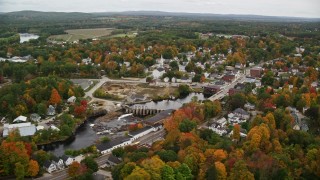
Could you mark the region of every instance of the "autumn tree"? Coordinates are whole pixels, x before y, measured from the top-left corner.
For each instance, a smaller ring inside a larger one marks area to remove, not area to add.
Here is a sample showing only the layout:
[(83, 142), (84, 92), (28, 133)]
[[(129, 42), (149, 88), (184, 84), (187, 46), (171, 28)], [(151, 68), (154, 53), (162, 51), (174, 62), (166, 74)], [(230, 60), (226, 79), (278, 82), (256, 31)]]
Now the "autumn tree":
[(236, 124), (237, 125), (234, 125), (232, 137), (234, 141), (235, 140), (237, 143), (240, 139), (240, 125)]
[(51, 92), (51, 96), (49, 102), (51, 104), (56, 105), (61, 103), (61, 98), (58, 92), (54, 87)]
[(84, 165), (83, 165), (76, 161), (75, 161), (69, 166), (68, 171), (69, 178), (70, 177), (75, 177), (83, 175), (87, 170), (87, 167)]
[(28, 176), (29, 176), (33, 177), (37, 175), (39, 171), (39, 166), (38, 162), (34, 160), (30, 160), (29, 162), (28, 169), (28, 174), (27, 172)]
[(19, 162), (18, 161), (15, 165), (15, 173), (14, 173), (16, 177), (17, 180), (23, 180), (25, 175), (25, 169), (24, 165), (23, 165)]
[(241, 161), (237, 161), (232, 169), (230, 173), (229, 179), (234, 180), (254, 180), (254, 175), (248, 170), (247, 166), (243, 160), (239, 160)]

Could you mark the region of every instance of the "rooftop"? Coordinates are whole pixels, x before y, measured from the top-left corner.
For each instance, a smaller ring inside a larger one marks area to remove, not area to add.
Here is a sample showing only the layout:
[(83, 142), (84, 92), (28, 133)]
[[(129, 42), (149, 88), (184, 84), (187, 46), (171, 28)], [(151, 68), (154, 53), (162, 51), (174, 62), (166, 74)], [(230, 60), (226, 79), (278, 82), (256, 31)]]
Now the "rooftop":
[(96, 146), (99, 151), (103, 151), (111, 148), (122, 143), (130, 140), (130, 138), (126, 137), (122, 136), (124, 137), (119, 137), (112, 140), (108, 142), (99, 144)]
[(162, 120), (163, 120), (171, 115), (174, 110), (172, 109), (167, 109), (169, 110), (162, 111), (154, 116), (145, 120), (145, 122), (150, 124), (154, 124)]

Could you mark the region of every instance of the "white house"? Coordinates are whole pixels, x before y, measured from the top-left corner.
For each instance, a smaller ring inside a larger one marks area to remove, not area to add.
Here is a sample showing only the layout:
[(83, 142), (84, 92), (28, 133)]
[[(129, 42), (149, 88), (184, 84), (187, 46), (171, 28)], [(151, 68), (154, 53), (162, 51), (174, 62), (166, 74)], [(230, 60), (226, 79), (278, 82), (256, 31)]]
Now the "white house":
[(82, 62), (85, 64), (90, 64), (92, 61), (90, 57), (87, 58), (83, 59), (82, 58)]
[(76, 161), (74, 160), (76, 159), (70, 156), (63, 155), (61, 158), (64, 162), (65, 165), (68, 166), (71, 164), (72, 164), (72, 162)]
[(74, 96), (70, 96), (72, 97), (68, 98), (67, 102), (70, 103), (75, 103), (76, 99), (76, 97)]
[(61, 170), (64, 169), (64, 162), (62, 158), (60, 158), (54, 157), (53, 161), (55, 164), (57, 168), (57, 169)]
[(236, 116), (243, 119), (248, 120), (250, 118), (250, 114), (241, 108), (238, 108), (233, 111), (233, 112), (235, 115)]
[(20, 122), (26, 122), (27, 121), (27, 117), (25, 116), (19, 115), (21, 116), (19, 116), (13, 120), (13, 123)]
[(47, 115), (51, 116), (55, 115), (55, 107), (51, 105), (50, 104), (47, 110)]
[(125, 137), (121, 137), (117, 138), (111, 141), (106, 143), (102, 143), (98, 145), (97, 146), (97, 151), (101, 153), (102, 154), (111, 153), (113, 149), (115, 149), (119, 147), (123, 147), (131, 144), (132, 142), (133, 141), (129, 138)]
[(221, 136), (225, 135), (226, 133), (227, 135), (226, 126), (225, 128), (227, 121), (224, 117), (220, 119), (215, 122), (210, 126), (208, 128), (212, 130), (214, 132), (220, 135)]
[(30, 115), (30, 117), (31, 121), (38, 122), (40, 122), (41, 118), (41, 116), (36, 113), (34, 113)]
[(161, 76), (165, 73), (165, 69), (163, 68), (158, 68), (152, 71), (152, 75), (154, 79), (159, 79), (161, 77), (163, 77)]
[(48, 173), (52, 173), (52, 172), (57, 170), (56, 164), (54, 162), (50, 161), (45, 161), (44, 164), (44, 168)]
[(153, 127), (151, 126), (147, 126), (145, 127), (135, 131), (129, 132), (129, 134), (127, 135), (131, 136), (131, 141), (133, 141), (152, 132), (156, 131), (157, 130)]
[(250, 103), (246, 103), (244, 106), (245, 109), (250, 110), (255, 110), (255, 105), (254, 105)]

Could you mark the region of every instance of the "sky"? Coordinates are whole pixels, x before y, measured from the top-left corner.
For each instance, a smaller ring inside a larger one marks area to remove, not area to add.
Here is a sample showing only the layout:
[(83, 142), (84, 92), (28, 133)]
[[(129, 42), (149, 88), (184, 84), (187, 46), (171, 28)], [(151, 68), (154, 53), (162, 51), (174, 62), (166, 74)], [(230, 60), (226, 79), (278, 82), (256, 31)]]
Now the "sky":
[(303, 17), (320, 18), (320, 0), (160, 0), (156, 1), (148, 0), (0, 0), (0, 12), (8, 12), (26, 10), (46, 11), (67, 12), (110, 12), (133, 11), (138, 11), (142, 10), (149, 11), (182, 12), (197, 13), (228, 14), (236, 14), (278, 16)]

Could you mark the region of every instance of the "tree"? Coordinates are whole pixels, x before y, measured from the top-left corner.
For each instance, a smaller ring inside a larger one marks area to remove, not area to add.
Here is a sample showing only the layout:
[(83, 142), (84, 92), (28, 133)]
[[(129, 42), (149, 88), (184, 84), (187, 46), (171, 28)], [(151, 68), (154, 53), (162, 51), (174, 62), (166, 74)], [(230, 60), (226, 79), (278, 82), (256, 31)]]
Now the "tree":
[(117, 148), (113, 150), (112, 151), (112, 155), (113, 155), (119, 158), (123, 157), (124, 153), (125, 155), (125, 151), (122, 147), (118, 147), (120, 148)]
[(174, 171), (170, 166), (166, 165), (162, 167), (161, 172), (161, 178), (167, 180), (174, 180), (175, 178)]
[(51, 96), (49, 102), (51, 104), (56, 105), (61, 103), (61, 98), (58, 92), (54, 87), (51, 92)]
[(123, 179), (126, 180), (150, 180), (151, 178), (150, 174), (143, 169), (137, 166), (132, 172), (130, 175)]
[(240, 125), (236, 124), (237, 125), (234, 125), (232, 138), (236, 141), (239, 141), (240, 139)]
[(28, 176), (29, 176), (33, 177), (37, 175), (39, 171), (39, 166), (38, 162), (34, 160), (30, 160), (29, 163), (28, 170), (28, 174), (27, 172)]
[(47, 108), (45, 104), (43, 103), (41, 103), (37, 105), (37, 113), (41, 116), (45, 116), (47, 112)]
[(243, 108), (246, 102), (246, 96), (245, 98), (244, 94), (240, 93), (237, 93), (231, 96), (230, 97), (229, 104), (231, 108), (231, 110), (234, 110), (238, 108)]
[(186, 119), (182, 121), (179, 126), (179, 130), (182, 132), (189, 132), (193, 130), (193, 129), (197, 127), (197, 126), (196, 122), (192, 121), (188, 119)]
[(179, 70), (179, 66), (177, 61), (171, 61), (169, 64), (170, 67), (172, 71), (174, 71)]
[(206, 179), (209, 180), (217, 180), (218, 178), (218, 173), (214, 162), (207, 170), (206, 173)]
[(19, 162), (15, 164), (15, 173), (14, 173), (16, 177), (17, 180), (23, 180), (25, 175), (25, 172), (24, 165), (23, 165)]
[(232, 169), (230, 173), (230, 177), (228, 177), (232, 180), (254, 180), (254, 175), (248, 170), (247, 166), (243, 160), (239, 160), (241, 161), (237, 161)]
[(86, 164), (86, 167), (94, 172), (97, 172), (98, 170), (98, 166), (97, 162), (93, 159), (94, 158), (90, 156), (88, 157), (87, 157), (80, 162), (83, 163), (85, 166)]
[(156, 153), (161, 159), (162, 160), (165, 162), (169, 162), (169, 161), (173, 162), (177, 160), (178, 158), (177, 153), (175, 151), (171, 150), (162, 150)]
[(215, 164), (215, 166), (217, 173), (217, 179), (222, 180), (220, 179), (225, 179), (227, 178), (227, 174), (226, 169), (224, 164), (218, 161), (218, 162), (213, 163)]
[(85, 165), (81, 165), (79, 162), (75, 161), (69, 166), (68, 171), (69, 178), (70, 177), (75, 177), (79, 176), (83, 174), (87, 171), (87, 169)]
[(179, 86), (178, 91), (181, 97), (182, 96), (187, 96), (191, 91), (189, 86), (187, 85), (183, 84)]

